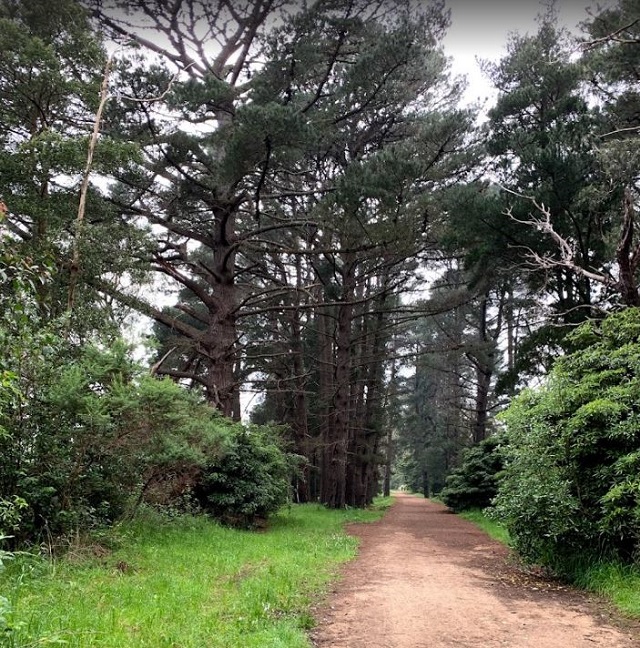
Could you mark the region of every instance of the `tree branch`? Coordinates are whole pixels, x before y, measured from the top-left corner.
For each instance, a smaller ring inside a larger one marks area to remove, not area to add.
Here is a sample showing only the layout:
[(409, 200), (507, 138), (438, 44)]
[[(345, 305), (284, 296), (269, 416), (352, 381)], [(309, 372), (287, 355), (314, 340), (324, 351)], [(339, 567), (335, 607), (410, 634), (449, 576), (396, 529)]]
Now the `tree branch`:
[(67, 301), (67, 309), (70, 314), (73, 310), (80, 262), (80, 245), (85, 218), (86, 204), (94, 154), (100, 133), (100, 125), (105, 107), (109, 98), (109, 82), (114, 56), (112, 55), (106, 60), (100, 92), (100, 100), (94, 122), (92, 134), (89, 141), (86, 163), (82, 179), (72, 247), (72, 253)]
[(582, 44), (582, 49), (589, 50), (594, 48), (602, 44), (612, 41), (625, 44), (635, 44), (640, 43), (640, 39), (624, 39), (618, 38), (619, 35), (635, 26), (636, 24), (640, 23), (640, 18), (637, 18), (627, 25), (626, 25), (603, 37)]
[(107, 281), (99, 279), (95, 279), (90, 283), (99, 291), (111, 297), (123, 305), (147, 316), (156, 321), (165, 325), (192, 340), (197, 340), (201, 335), (201, 331), (177, 319), (146, 301), (134, 295), (127, 294)]

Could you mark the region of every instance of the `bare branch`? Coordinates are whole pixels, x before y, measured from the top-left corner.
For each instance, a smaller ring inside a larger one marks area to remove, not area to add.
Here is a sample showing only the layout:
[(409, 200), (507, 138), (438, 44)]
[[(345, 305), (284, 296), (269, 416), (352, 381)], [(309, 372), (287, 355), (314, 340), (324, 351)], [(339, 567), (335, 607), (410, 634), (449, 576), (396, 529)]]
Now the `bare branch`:
[(542, 219), (532, 216), (528, 219), (519, 219), (514, 216), (510, 207), (504, 213), (514, 221), (534, 228), (546, 235), (554, 242), (559, 253), (559, 258), (554, 258), (546, 255), (544, 256), (527, 247), (529, 257), (537, 268), (548, 269), (562, 267), (570, 270), (584, 277), (607, 286), (615, 285), (615, 281), (607, 275), (591, 271), (578, 264), (575, 260), (574, 246), (555, 230), (551, 222), (550, 210), (542, 203), (530, 198), (531, 201), (542, 215)]
[(199, 330), (174, 317), (137, 296), (125, 293), (120, 289), (109, 282), (104, 280), (94, 279), (91, 283), (98, 291), (111, 297), (118, 302), (143, 314), (158, 322), (163, 324), (192, 340), (197, 340), (201, 334)]
[(150, 367), (149, 372), (151, 376), (156, 375), (160, 367), (177, 348), (178, 347), (173, 347), (167, 351), (159, 360)]
[(121, 98), (127, 101), (142, 103), (157, 103), (163, 101), (170, 91), (178, 78), (179, 78), (180, 74), (186, 71), (195, 64), (192, 62), (174, 74), (169, 81), (165, 90), (159, 95), (152, 97), (144, 98), (133, 97), (129, 95), (121, 95)]
[(574, 245), (555, 230), (551, 221), (551, 213), (549, 208), (532, 198), (507, 189), (508, 192), (530, 201), (541, 216), (536, 217), (532, 215), (527, 219), (519, 219), (514, 216), (510, 207), (504, 213), (516, 222), (535, 228), (550, 238), (555, 245), (560, 258), (540, 254), (527, 247), (527, 255), (532, 262), (533, 266), (543, 269), (563, 268), (592, 281), (616, 290), (625, 303), (630, 306), (640, 306), (640, 296), (635, 275), (640, 264), (640, 242), (634, 245), (635, 219), (631, 190), (626, 188), (623, 200), (623, 218), (615, 258), (618, 268), (618, 279), (607, 274), (589, 269), (576, 262)]
[(67, 301), (67, 308), (70, 313), (73, 309), (80, 262), (80, 245), (85, 217), (86, 205), (94, 154), (100, 133), (100, 126), (104, 110), (109, 98), (109, 79), (114, 58), (112, 54), (106, 61), (100, 92), (100, 100), (94, 122), (92, 134), (89, 141), (86, 163), (81, 185), (78, 209), (75, 224), (75, 228), (72, 249), (72, 254)]
[(177, 379), (182, 379), (191, 380), (198, 383), (206, 388), (210, 388), (210, 386), (204, 377), (197, 374), (196, 372), (182, 371), (166, 368), (158, 367), (154, 372), (158, 375), (162, 375)]
[(607, 137), (612, 136), (618, 135), (626, 133), (636, 133), (640, 130), (640, 126), (635, 126), (633, 127), (629, 127), (617, 129), (606, 133), (599, 136), (603, 139)]

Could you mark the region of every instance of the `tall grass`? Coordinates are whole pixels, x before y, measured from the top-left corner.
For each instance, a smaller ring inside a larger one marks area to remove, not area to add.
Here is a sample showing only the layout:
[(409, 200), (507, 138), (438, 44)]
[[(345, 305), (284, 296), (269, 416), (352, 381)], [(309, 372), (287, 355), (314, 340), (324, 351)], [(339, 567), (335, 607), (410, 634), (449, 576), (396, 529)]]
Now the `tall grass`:
[(632, 617), (640, 618), (640, 570), (637, 565), (631, 565), (611, 560), (583, 560), (575, 560), (571, 565), (562, 565), (563, 571), (572, 582), (582, 588), (598, 594), (612, 603), (619, 610)]
[(89, 547), (52, 563), (20, 559), (0, 577), (0, 590), (13, 606), (10, 621), (14, 628), (0, 645), (18, 648), (59, 644), (79, 648), (99, 647), (104, 648), (300, 648), (309, 646), (305, 633), (313, 624), (311, 609), (335, 574), (339, 564), (355, 556), (357, 541), (344, 532), (344, 522), (378, 519), (391, 501), (378, 501), (374, 511), (331, 511), (316, 505), (293, 506), (276, 517), (266, 532), (256, 533), (228, 529), (206, 519), (189, 517), (170, 521), (151, 515), (120, 528), (121, 547), (109, 553), (97, 545), (88, 557)]

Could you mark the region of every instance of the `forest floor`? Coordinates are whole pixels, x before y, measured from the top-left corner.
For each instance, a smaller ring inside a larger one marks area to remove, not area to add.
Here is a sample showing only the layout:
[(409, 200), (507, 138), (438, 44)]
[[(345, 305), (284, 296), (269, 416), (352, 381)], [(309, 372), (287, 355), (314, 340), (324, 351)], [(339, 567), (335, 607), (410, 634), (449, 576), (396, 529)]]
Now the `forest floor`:
[(448, 512), (444, 506), (412, 495), (399, 494), (395, 503), (382, 520), (371, 524), (351, 526), (350, 531), (361, 539), (359, 557), (345, 568), (342, 579), (324, 604), (316, 610), (317, 627), (312, 634), (313, 644), (319, 648), (591, 648), (597, 646), (612, 648), (640, 648), (640, 622), (625, 619), (600, 600), (519, 565), (506, 547), (491, 539), (474, 525)]

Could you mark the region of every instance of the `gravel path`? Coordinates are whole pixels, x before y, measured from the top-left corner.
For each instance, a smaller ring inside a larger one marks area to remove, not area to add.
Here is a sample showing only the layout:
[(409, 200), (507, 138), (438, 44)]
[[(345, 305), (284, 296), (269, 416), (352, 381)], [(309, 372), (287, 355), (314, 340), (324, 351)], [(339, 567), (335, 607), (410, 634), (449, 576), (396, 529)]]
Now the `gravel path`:
[(611, 648), (640, 648), (640, 624), (613, 615), (605, 605), (593, 598), (517, 567), (503, 546), (491, 540), (473, 525), (447, 512), (445, 507), (415, 496), (400, 494), (384, 519), (374, 524), (354, 525), (350, 530), (361, 539), (359, 557), (346, 567), (343, 578), (325, 604), (317, 610), (318, 625), (311, 638), (317, 648), (592, 648), (596, 646)]

